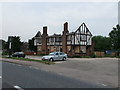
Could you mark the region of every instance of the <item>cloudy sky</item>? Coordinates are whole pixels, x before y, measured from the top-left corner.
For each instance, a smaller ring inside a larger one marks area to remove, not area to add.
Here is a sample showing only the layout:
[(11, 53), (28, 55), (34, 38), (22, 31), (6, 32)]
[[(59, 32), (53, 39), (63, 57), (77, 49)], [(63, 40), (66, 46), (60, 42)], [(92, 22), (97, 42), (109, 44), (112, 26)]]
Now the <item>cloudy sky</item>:
[(7, 37), (12, 35), (13, 36), (19, 36), (21, 37), (21, 41), (29, 41), (27, 40), (35, 36), (35, 34), (39, 31), (43, 32), (42, 31), (43, 26), (47, 26), (48, 28), (48, 34), (59, 33), (61, 33), (63, 30), (63, 25), (66, 20), (69, 24), (69, 31), (74, 31), (79, 27), (81, 23), (85, 22), (89, 29), (93, 35), (97, 35), (108, 36), (109, 32), (113, 29), (111, 28), (117, 24), (118, 24), (118, 2), (13, 2), (7, 3), (9, 2), (0, 3), (0, 12), (1, 10), (2, 14), (0, 14), (0, 20), (2, 20), (2, 22), (0, 22), (0, 24), (2, 27), (3, 28), (0, 27), (1, 30), (2, 28), (2, 37), (0, 34), (0, 38), (7, 40)]

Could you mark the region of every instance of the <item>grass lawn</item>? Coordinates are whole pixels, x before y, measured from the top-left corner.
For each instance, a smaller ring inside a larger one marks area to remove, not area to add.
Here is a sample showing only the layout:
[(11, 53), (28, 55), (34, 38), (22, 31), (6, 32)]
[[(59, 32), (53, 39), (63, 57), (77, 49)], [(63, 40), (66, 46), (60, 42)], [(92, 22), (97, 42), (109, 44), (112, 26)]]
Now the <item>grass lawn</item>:
[(50, 65), (52, 64), (56, 64), (54, 62), (48, 61), (37, 60), (33, 59), (25, 58), (13, 57), (2, 57), (5, 58), (18, 60), (30, 61), (42, 63)]

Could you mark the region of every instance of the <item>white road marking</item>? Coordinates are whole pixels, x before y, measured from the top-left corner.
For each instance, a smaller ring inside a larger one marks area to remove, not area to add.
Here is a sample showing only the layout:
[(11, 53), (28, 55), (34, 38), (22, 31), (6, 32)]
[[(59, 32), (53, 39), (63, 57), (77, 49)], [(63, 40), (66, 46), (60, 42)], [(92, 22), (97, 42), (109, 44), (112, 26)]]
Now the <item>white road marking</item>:
[(29, 68), (32, 68), (32, 66), (29, 66)]
[(22, 88), (18, 86), (15, 86), (13, 87), (19, 90), (25, 90), (23, 89)]
[(102, 84), (100, 85), (106, 86), (108, 85)]
[(2, 77), (3, 76), (0, 76), (0, 80)]
[(59, 75), (62, 75), (62, 73), (59, 73)]
[(39, 68), (31, 66), (28, 67), (31, 68), (38, 69), (39, 71)]
[(38, 69), (40, 68), (34, 67), (34, 69)]
[(96, 83), (103, 86), (108, 86), (106, 84)]
[(19, 66), (23, 66), (21, 65), (16, 65)]
[(49, 72), (49, 70), (44, 70), (47, 72)]

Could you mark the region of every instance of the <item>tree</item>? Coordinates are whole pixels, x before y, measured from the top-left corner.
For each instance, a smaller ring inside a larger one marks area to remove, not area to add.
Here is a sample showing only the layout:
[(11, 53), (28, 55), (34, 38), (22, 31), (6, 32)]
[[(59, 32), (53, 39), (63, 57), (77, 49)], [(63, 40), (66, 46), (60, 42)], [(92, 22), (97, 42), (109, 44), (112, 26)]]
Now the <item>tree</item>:
[(97, 36), (95, 36), (92, 38), (95, 45), (94, 48), (95, 51), (102, 51), (111, 50), (111, 41), (109, 37)]
[(29, 48), (31, 51), (35, 51), (36, 53), (36, 47), (34, 45), (34, 38), (33, 38), (29, 40)]
[[(21, 51), (20, 46), (21, 48), (22, 42), (20, 41), (20, 37), (18, 36), (12, 36), (8, 37), (8, 41), (9, 45), (11, 41), (11, 44), (11, 51), (13, 52), (17, 52)], [(11, 40), (10, 42), (10, 38)], [(8, 45), (8, 47), (9, 47), (9, 46)]]
[(119, 24), (117, 25), (115, 26), (117, 27), (113, 27), (113, 29), (109, 34), (111, 41), (112, 49), (116, 51), (117, 55), (118, 56), (120, 52), (120, 28)]
[(3, 48), (4, 43), (5, 45), (5, 41), (0, 39), (0, 50), (4, 49)]
[(4, 50), (9, 48), (8, 47), (7, 48), (8, 44), (5, 40), (0, 39), (0, 50)]

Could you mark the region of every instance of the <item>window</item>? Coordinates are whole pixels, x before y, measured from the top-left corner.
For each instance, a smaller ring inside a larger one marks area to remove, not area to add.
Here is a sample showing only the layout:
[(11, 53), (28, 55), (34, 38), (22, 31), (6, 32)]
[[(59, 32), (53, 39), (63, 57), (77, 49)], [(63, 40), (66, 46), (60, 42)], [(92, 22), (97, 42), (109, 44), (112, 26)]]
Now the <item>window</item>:
[(81, 35), (81, 40), (86, 40), (86, 35)]
[(50, 38), (48, 38), (47, 41), (48, 44), (50, 42)]
[(60, 55), (64, 55), (65, 54), (61, 52)]
[(51, 53), (48, 55), (55, 55), (55, 53)]
[(51, 42), (54, 42), (54, 38), (51, 38)]
[(67, 40), (71, 40), (71, 36), (69, 36), (71, 35), (67, 36)]
[(36, 39), (36, 42), (38, 45), (41, 44), (41, 39)]
[(57, 37), (56, 36), (55, 41), (59, 41), (59, 37)]
[(58, 53), (55, 54), (58, 55)]
[(81, 46), (80, 49), (81, 47), (80, 53), (86, 53), (86, 46)]
[(62, 53), (59, 54), (62, 55)]
[(59, 37), (59, 41), (62, 41), (62, 39), (63, 38)]

